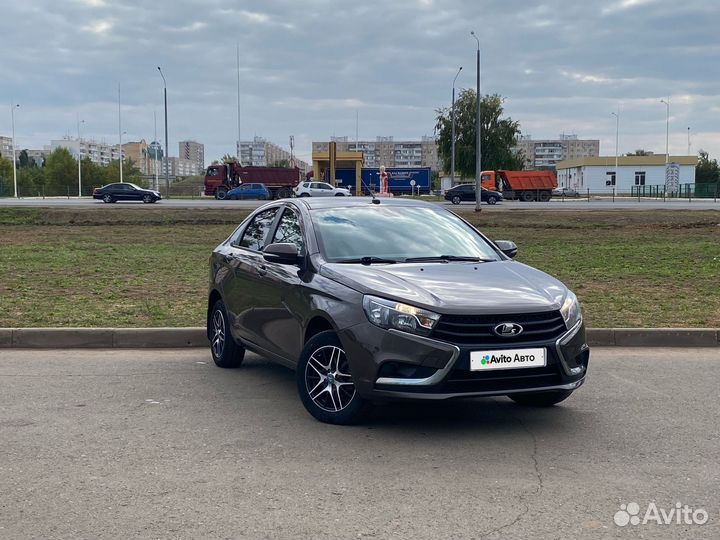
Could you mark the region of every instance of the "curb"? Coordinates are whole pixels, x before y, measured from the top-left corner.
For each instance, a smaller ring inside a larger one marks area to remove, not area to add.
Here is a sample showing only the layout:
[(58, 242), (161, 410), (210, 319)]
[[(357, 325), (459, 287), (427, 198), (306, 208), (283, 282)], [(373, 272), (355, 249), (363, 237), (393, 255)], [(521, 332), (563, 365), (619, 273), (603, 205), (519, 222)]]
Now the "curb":
[[(172, 348), (206, 347), (208, 343), (205, 328), (198, 327), (182, 328), (0, 328), (0, 349), (7, 348), (49, 349), (70, 348)], [(720, 347), (720, 329), (683, 328), (591, 328), (586, 330), (588, 343), (592, 346), (640, 347)]]

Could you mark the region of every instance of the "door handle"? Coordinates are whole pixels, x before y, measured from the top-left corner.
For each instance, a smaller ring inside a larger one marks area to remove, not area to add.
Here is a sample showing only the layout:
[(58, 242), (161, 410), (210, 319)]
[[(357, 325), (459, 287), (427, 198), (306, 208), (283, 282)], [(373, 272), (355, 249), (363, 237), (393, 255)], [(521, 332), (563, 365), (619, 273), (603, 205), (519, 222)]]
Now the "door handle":
[(257, 271), (257, 273), (261, 276), (265, 276), (267, 273), (267, 269), (265, 265), (261, 265), (261, 266), (256, 267)]
[(228, 254), (226, 254), (222, 257), (224, 257), (224, 261), (229, 264), (233, 262), (235, 259), (232, 255)]

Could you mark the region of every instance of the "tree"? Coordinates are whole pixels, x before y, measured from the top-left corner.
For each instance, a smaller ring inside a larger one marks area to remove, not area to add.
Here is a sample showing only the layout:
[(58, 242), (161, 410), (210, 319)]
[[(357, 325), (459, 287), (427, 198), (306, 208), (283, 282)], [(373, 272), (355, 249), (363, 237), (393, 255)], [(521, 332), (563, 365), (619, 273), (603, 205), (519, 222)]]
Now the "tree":
[(281, 160), (277, 160), (270, 165), (272, 167), (285, 168), (289, 168), (290, 166), (289, 160), (285, 159), (279, 159)]
[(700, 149), (698, 163), (696, 167), (695, 179), (696, 183), (720, 183), (720, 166), (718, 163), (717, 159), (710, 159), (708, 152)]
[(64, 195), (73, 192), (72, 188), (77, 186), (77, 162), (71, 154), (66, 148), (59, 147), (49, 154), (45, 162), (44, 170), (47, 183), (48, 194)]
[[(136, 184), (142, 187), (144, 187), (145, 182), (143, 181), (141, 172), (135, 165), (134, 160), (128, 159), (123, 161), (123, 182), (127, 182)], [(104, 167), (104, 184), (111, 183), (120, 182), (120, 165), (119, 160), (112, 160), (108, 165)]]
[(13, 196), (13, 169), (11, 161), (0, 156), (0, 196)]
[(653, 155), (653, 152), (644, 150), (645, 149), (638, 149), (633, 152), (630, 152), (625, 155), (630, 156), (648, 156)]
[[(520, 132), (519, 123), (508, 117), (502, 118), (504, 110), (503, 105), (504, 99), (498, 94), (483, 96), (481, 102), (481, 138), (482, 150), (481, 170), (522, 169), (524, 162), (523, 156), (515, 150)], [(455, 103), (456, 135), (456, 173), (463, 177), (474, 177), (476, 157), (476, 92), (471, 89), (463, 89)], [(437, 109), (436, 130), (438, 134), (438, 152), (445, 171), (451, 171), (451, 132), (452, 120), (450, 108)]]
[(18, 160), (18, 168), (25, 168), (35, 166), (35, 161), (30, 158), (26, 149), (24, 149), (19, 153)]

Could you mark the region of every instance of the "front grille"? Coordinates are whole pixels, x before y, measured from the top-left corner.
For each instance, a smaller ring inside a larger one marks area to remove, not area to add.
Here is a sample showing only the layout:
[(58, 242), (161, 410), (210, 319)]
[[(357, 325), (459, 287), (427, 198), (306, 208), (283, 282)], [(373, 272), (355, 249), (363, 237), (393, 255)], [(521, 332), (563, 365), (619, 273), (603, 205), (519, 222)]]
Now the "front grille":
[[(442, 315), (431, 335), (433, 338), (462, 346), (506, 345), (511, 346), (557, 340), (566, 330), (565, 323), (559, 311), (547, 311), (547, 312), (504, 315)], [(523, 326), (523, 332), (516, 336), (510, 337), (500, 337), (492, 331), (498, 324), (511, 322)]]

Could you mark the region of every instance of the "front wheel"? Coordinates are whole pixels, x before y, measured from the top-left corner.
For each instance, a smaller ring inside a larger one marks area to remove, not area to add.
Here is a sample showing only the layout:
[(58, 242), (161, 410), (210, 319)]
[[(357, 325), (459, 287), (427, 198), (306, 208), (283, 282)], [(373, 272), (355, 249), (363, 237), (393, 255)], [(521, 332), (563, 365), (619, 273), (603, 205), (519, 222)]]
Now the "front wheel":
[(215, 193), (215, 198), (218, 200), (225, 200), (227, 197), (227, 190), (226, 190), (222, 188), (218, 188)]
[(144, 195), (142, 199), (143, 203), (148, 204), (154, 202), (154, 197), (153, 197), (150, 195)]
[(229, 322), (226, 310), (222, 300), (217, 300), (213, 306), (208, 321), (208, 334), (210, 341), (211, 354), (216, 365), (222, 368), (236, 368), (240, 366), (244, 360), (245, 348), (237, 344), (232, 337), (229, 330)]
[(497, 202), (497, 198), (493, 196), (490, 196), (487, 201), (488, 204), (491, 205), (495, 205)]
[(302, 193), (298, 196), (301, 197), (308, 197), (310, 196), (309, 193), (305, 192)]
[(346, 425), (358, 423), (365, 415), (369, 407), (368, 402), (359, 396), (350, 370), (346, 354), (336, 334), (330, 330), (318, 334), (309, 340), (303, 349), (297, 367), (296, 377), (300, 397), (307, 411), (318, 420), (325, 423)]
[(458, 196), (453, 196), (451, 199), (452, 204), (457, 205), (459, 205), (461, 201), (461, 198)]
[(337, 193), (336, 192), (335, 197), (343, 197), (346, 195), (343, 193)]
[(555, 391), (528, 393), (511, 394), (508, 397), (520, 405), (535, 407), (549, 407), (561, 402), (568, 398), (573, 392), (571, 389), (566, 391)]

